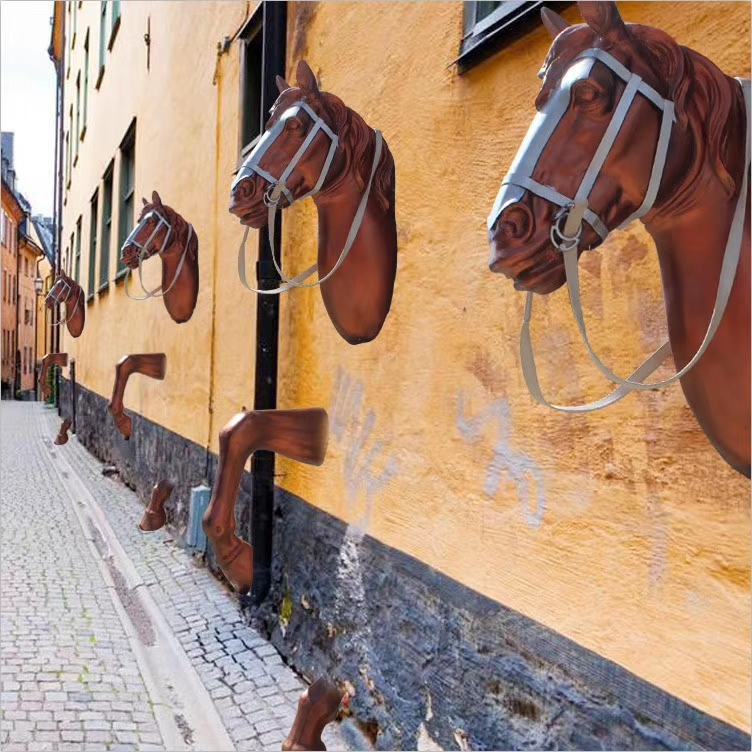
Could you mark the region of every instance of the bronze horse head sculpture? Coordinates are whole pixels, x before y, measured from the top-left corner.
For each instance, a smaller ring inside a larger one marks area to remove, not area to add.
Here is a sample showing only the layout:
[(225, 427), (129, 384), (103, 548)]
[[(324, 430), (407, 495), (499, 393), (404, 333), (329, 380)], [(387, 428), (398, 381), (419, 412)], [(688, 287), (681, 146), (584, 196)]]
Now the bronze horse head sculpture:
[[(253, 290), (260, 294), (276, 294), (295, 287), (320, 286), (324, 305), (338, 333), (351, 345), (372, 341), (379, 334), (390, 308), (397, 266), (397, 239), (395, 213), (395, 171), (393, 157), (381, 134), (367, 125), (364, 119), (331, 93), (321, 91), (310, 67), (303, 60), (297, 66), (297, 88), (277, 77), (279, 96), (272, 109), (265, 133), (239, 170), (232, 185), (229, 211), (248, 227), (259, 229), (268, 226), (272, 249), (275, 211), (311, 195), (317, 208), (319, 220), (318, 263), (291, 280), (277, 267), (284, 284), (275, 290)], [(239, 260), (239, 276), (246, 287), (244, 254), (242, 245)], [(318, 269), (319, 281), (308, 285), (302, 283)]]
[[(528, 292), (521, 338), (522, 367), (528, 387), (537, 401), (563, 411), (580, 412), (605, 407), (634, 390), (652, 389), (678, 379), (697, 421), (719, 454), (738, 472), (750, 476), (750, 237), (748, 217), (749, 191), (749, 82), (730, 78), (700, 54), (682, 46), (657, 28), (624, 23), (614, 2), (578, 2), (585, 24), (571, 26), (553, 11), (543, 10), (543, 20), (554, 40), (539, 75), (544, 83), (535, 103), (537, 114), (505, 179), (488, 220), (491, 270), (513, 279), (516, 289)], [(668, 321), (669, 341), (627, 379), (616, 376), (595, 355), (588, 340), (579, 297), (578, 258), (583, 251), (597, 248), (610, 232), (637, 219), (642, 220), (657, 248)], [(558, 406), (547, 403), (538, 385), (529, 330), (533, 293), (547, 295), (567, 283), (570, 303), (593, 363), (619, 388), (603, 399), (585, 406)], [(671, 352), (679, 372), (663, 382), (644, 382)]]
[(53, 327), (65, 324), (71, 336), (77, 339), (81, 334), (85, 324), (85, 295), (82, 287), (64, 271), (60, 270), (54, 283), (46, 296), (45, 303), (46, 307), (51, 310), (56, 306), (65, 305), (66, 315), (64, 320), (60, 319), (58, 313), (58, 320), (51, 323)]
[[(136, 226), (124, 243), (121, 250), (121, 260), (131, 270), (138, 269), (140, 282), (145, 296), (133, 298), (141, 300), (153, 297), (162, 297), (168, 313), (176, 323), (185, 323), (190, 319), (195, 308), (199, 289), (198, 238), (192, 226), (177, 211), (163, 204), (157, 191), (153, 191), (151, 204), (143, 197), (143, 207)], [(141, 263), (157, 254), (162, 262), (162, 281), (160, 287), (149, 291), (143, 288), (141, 277)], [(131, 297), (126, 281), (126, 293)]]

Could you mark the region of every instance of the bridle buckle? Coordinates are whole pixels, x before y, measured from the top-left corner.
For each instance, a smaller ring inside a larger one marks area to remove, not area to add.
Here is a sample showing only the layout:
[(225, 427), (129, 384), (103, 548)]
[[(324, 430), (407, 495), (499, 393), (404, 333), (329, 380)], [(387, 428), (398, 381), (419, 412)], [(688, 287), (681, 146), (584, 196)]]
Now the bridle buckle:
[(554, 217), (554, 221), (551, 226), (550, 233), (551, 242), (556, 249), (561, 252), (571, 251), (578, 246), (582, 233), (582, 223), (581, 221), (574, 235), (570, 236), (566, 235), (562, 226), (562, 222), (566, 225), (569, 214), (574, 207), (574, 202), (560, 208)]

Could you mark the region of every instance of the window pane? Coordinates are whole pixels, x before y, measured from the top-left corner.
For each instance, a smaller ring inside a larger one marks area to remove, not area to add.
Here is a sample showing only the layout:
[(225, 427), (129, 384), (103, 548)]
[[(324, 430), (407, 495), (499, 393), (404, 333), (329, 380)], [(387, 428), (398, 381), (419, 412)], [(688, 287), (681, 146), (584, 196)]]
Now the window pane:
[(98, 208), (98, 197), (96, 193), (91, 202), (90, 229), (89, 267), (88, 272), (88, 294), (91, 295), (94, 293), (95, 283), (95, 272), (97, 245), (97, 230)]
[(476, 23), (485, 18), (497, 8), (504, 4), (500, 1), (484, 0), (479, 0), (476, 4), (476, 14), (475, 19)]
[(244, 79), (242, 97), (242, 146), (246, 146), (262, 132), (261, 96), (262, 92), (262, 67), (263, 35), (260, 28), (255, 35), (244, 42), (244, 62), (243, 73)]
[(104, 182), (102, 232), (100, 248), (100, 268), (99, 281), (101, 287), (109, 278), (109, 264), (112, 210), (112, 192), (113, 188), (112, 175), (112, 171), (110, 171)]
[(104, 67), (105, 61), (106, 39), (105, 41), (106, 31), (106, 0), (102, 0), (101, 4), (100, 27), (100, 49), (99, 66), (100, 68)]

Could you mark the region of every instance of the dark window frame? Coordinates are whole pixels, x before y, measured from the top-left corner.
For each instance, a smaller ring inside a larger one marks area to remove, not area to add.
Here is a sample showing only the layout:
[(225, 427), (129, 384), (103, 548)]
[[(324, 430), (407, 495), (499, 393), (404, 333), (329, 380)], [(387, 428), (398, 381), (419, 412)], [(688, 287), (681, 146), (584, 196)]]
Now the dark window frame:
[[(257, 143), (264, 131), (263, 126), (264, 114), (261, 110), (261, 100), (263, 84), (263, 71), (262, 67), (264, 34), (263, 15), (263, 2), (245, 25), (239, 36), (240, 54), (240, 74), (239, 78), (240, 90), (240, 121), (238, 135), (238, 164), (239, 166)], [(253, 80), (257, 85), (257, 91), (248, 91), (248, 87), (253, 83), (249, 81), (248, 68), (251, 62), (251, 55), (258, 60), (258, 72), (254, 74)], [(254, 119), (258, 116), (258, 125), (251, 130), (252, 126), (249, 122), (249, 113), (248, 98), (255, 96), (256, 100), (255, 105), (251, 107)]]
[(106, 41), (106, 26), (107, 0), (101, 0), (100, 11), (100, 31), (99, 68), (95, 88), (99, 89), (104, 75), (107, 46)]
[(107, 47), (109, 52), (111, 51), (121, 23), (121, 17), (120, 0), (112, 0), (111, 22), (109, 39)]
[(101, 232), (101, 237), (99, 253), (100, 257), (99, 284), (97, 291), (99, 295), (109, 287), (109, 268), (112, 234), (112, 217), (114, 177), (114, 162), (111, 162), (103, 176), (103, 194)]
[(128, 269), (121, 259), (119, 250), (135, 225), (135, 196), (136, 146), (136, 120), (134, 119), (131, 123), (119, 147), (120, 154), (118, 204), (118, 234), (116, 271), (115, 280), (117, 282), (123, 279), (127, 273)]
[(98, 235), (98, 209), (99, 189), (96, 189), (90, 201), (90, 229), (88, 283), (88, 289), (87, 302), (93, 300), (95, 295), (96, 275), (96, 265), (98, 245), (97, 243)]
[(540, 11), (545, 5), (559, 12), (573, 3), (569, 2), (549, 2), (545, 0), (504, 0), (489, 13), (478, 20), (479, 11), (487, 0), (476, 0), (463, 3), (463, 36), (458, 57), (455, 61), (460, 74), (464, 73), (489, 58), (497, 52), (541, 25)]
[(76, 127), (75, 150), (75, 156), (77, 161), (79, 149), (79, 142), (81, 138), (81, 133), (80, 129), (81, 125), (81, 73), (79, 69), (76, 79)]
[(74, 262), (74, 272), (73, 279), (80, 285), (80, 269), (81, 247), (82, 219), (82, 215), (80, 215), (76, 223), (76, 228), (75, 232), (76, 236), (76, 240)]
[(83, 100), (83, 124), (80, 136), (80, 140), (84, 140), (87, 128), (88, 104), (89, 72), (90, 59), (89, 56), (89, 51), (90, 29), (87, 28), (84, 44), (84, 77)]

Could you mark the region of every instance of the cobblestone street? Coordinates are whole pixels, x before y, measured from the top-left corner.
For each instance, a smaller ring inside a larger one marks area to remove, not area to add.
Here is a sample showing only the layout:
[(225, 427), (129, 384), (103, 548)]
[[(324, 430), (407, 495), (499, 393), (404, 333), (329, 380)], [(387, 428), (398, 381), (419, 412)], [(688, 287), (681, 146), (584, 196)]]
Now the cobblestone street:
[[(117, 480), (102, 475), (101, 466), (73, 438), (60, 448), (51, 443), (60, 422), (55, 410), (30, 402), (1, 402), (2, 530), (0, 613), (1, 690), (2, 724), (0, 742), (4, 751), (66, 750), (279, 749), (292, 723), (304, 682), (284, 663), (276, 650), (244, 622), (235, 596), (173, 541), (167, 530), (143, 534), (137, 528), (143, 510), (134, 493)], [(329, 750), (345, 747), (335, 724), (325, 730), (324, 740)]]

